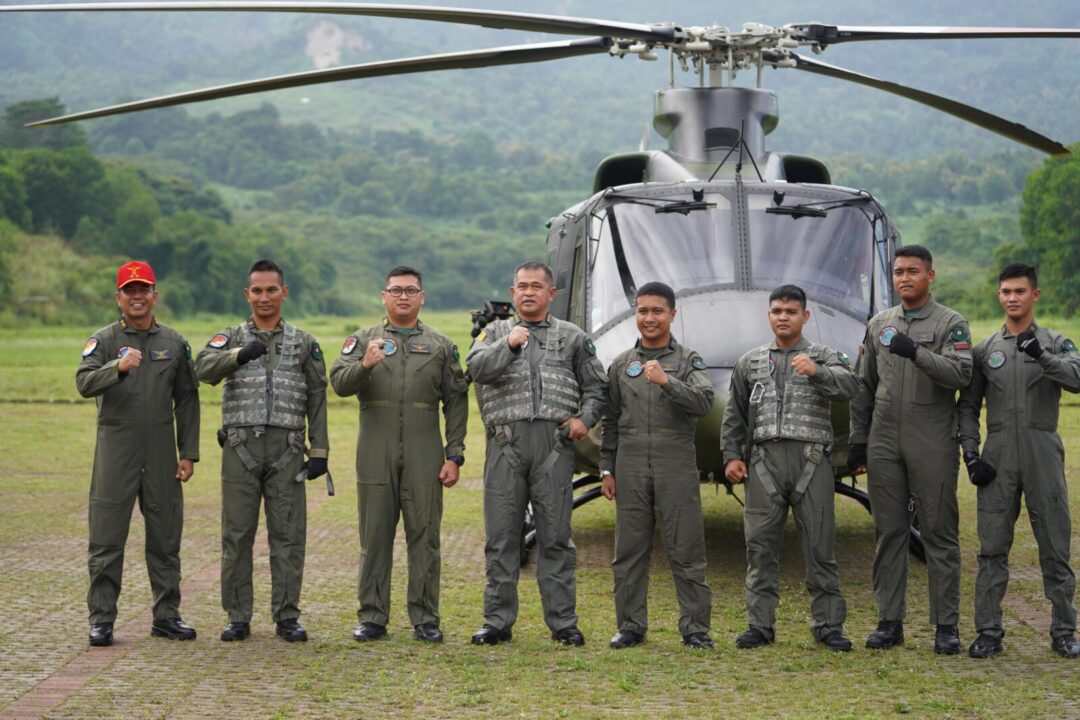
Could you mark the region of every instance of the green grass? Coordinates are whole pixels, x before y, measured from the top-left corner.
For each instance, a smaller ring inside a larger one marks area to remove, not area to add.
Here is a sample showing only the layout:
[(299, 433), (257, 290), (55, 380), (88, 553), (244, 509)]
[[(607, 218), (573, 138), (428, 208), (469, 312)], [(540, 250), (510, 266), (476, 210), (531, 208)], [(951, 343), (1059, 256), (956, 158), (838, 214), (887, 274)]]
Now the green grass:
[[(217, 388), (203, 388), (202, 461), (187, 489), (182, 559), (185, 578), (206, 575), (209, 586), (185, 595), (183, 614), (201, 633), (193, 644), (151, 640), (146, 627), (122, 624), (145, 611), (151, 601), (141, 551), (143, 532), (137, 512), (129, 542), (117, 637), (127, 651), (50, 712), (50, 717), (529, 717), (607, 718), (612, 717), (1019, 717), (1080, 715), (1078, 668), (1050, 654), (1045, 627), (1030, 628), (1007, 607), (1006, 655), (991, 661), (935, 657), (926, 616), (926, 568), (913, 562), (909, 592), (908, 644), (886, 654), (871, 654), (860, 646), (877, 621), (869, 578), (874, 540), (870, 517), (853, 502), (838, 499), (837, 551), (856, 652), (840, 656), (820, 650), (810, 638), (801, 554), (790, 524), (783, 552), (777, 644), (758, 652), (736, 651), (732, 640), (745, 626), (742, 578), (745, 571), (741, 508), (721, 492), (702, 485), (716, 651), (698, 654), (680, 647), (673, 585), (661, 551), (654, 553), (648, 642), (640, 649), (614, 653), (605, 644), (614, 631), (610, 565), (614, 524), (612, 505), (599, 500), (575, 512), (579, 614), (589, 644), (575, 651), (552, 644), (543, 625), (532, 565), (522, 571), (520, 618), (509, 646), (472, 648), (466, 639), (480, 625), (483, 581), (482, 436), (474, 407), (463, 482), (445, 493), (442, 594), (444, 646), (426, 647), (412, 640), (405, 607), (404, 547), (399, 532), (389, 640), (363, 646), (353, 642), (359, 543), (353, 466), (357, 425), (356, 400), (335, 398), (330, 402), (331, 460), (339, 495), (325, 499), (320, 482), (309, 484), (309, 547), (302, 604), (311, 642), (297, 647), (276, 640), (268, 615), (269, 576), (266, 555), (257, 560), (254, 635), (248, 642), (223, 644), (215, 637), (226, 620), (219, 606), (219, 451), (213, 437), (219, 417)], [(94, 441), (94, 404), (31, 404), (2, 402), (3, 452), (0, 456), (0, 581), (7, 632), (0, 634), (0, 709), (86, 652), (86, 500)], [(0, 330), (0, 397), (4, 399), (75, 399), (73, 375), (90, 328)], [(1049, 614), (1037, 576), (1038, 554), (1026, 519), (1020, 518), (1011, 564), (1018, 574), (1010, 590), (1037, 611)], [(965, 480), (960, 490), (963, 559), (962, 640), (973, 640), (971, 613), (976, 548), (974, 491)], [(312, 318), (300, 323), (318, 337), (331, 361), (347, 333), (378, 318)], [(1071, 401), (1061, 416), (1070, 478), (1080, 471), (1080, 411)], [(213, 318), (173, 323), (197, 349), (228, 321)], [(432, 314), (426, 319), (467, 347), (468, 315)], [(1046, 322), (1077, 339), (1080, 323)], [(975, 324), (976, 340), (995, 329), (997, 322)], [(1073, 493), (1071, 511), (1080, 517), (1080, 495)]]

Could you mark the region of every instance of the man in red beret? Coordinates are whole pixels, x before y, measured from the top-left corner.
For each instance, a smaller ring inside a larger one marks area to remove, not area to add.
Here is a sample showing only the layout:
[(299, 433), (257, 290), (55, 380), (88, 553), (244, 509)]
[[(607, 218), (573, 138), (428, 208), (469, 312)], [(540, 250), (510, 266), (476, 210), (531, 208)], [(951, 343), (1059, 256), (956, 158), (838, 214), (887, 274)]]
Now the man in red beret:
[(97, 398), (97, 439), (89, 502), (89, 641), (92, 646), (111, 646), (121, 584), (125, 543), (136, 498), (145, 521), (145, 552), (153, 597), (152, 635), (177, 640), (194, 639), (197, 633), (180, 618), (180, 544), (183, 520), (183, 484), (191, 478), (199, 453), (200, 400), (189, 345), (178, 332), (157, 322), (152, 311), (158, 296), (153, 269), (145, 262), (131, 261), (118, 268), (116, 299), (122, 318), (87, 339), (75, 380), (81, 396)]

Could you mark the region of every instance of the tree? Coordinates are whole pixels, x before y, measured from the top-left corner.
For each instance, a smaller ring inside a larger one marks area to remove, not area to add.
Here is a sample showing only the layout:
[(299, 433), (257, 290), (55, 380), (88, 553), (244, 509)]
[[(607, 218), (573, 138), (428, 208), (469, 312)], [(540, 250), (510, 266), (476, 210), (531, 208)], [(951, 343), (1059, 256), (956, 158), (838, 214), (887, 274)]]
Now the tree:
[[(1054, 287), (1047, 300), (1050, 307), (1071, 316), (1080, 308), (1080, 161), (1074, 156), (1048, 159), (1041, 167), (1029, 175), (1025, 184), (1021, 214), (1021, 231), (1024, 241), (1019, 250), (1039, 263), (1041, 285)], [(1071, 147), (1074, 153), (1080, 152), (1080, 142)]]
[(37, 148), (46, 148), (54, 150), (62, 150), (66, 148), (87, 145), (86, 132), (79, 125), (67, 124), (42, 128), (24, 128), (25, 124), (36, 121), (66, 114), (66, 109), (57, 97), (52, 98), (26, 101), (10, 105), (5, 109), (3, 124), (0, 128), (0, 147), (16, 149)]

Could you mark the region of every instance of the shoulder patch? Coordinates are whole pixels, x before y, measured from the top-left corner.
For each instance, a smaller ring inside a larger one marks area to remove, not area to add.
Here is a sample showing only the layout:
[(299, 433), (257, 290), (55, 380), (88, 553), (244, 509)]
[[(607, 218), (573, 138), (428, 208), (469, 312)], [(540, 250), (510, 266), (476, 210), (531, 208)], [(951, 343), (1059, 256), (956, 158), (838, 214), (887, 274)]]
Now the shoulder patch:
[(218, 333), (209, 340), (207, 344), (212, 348), (219, 349), (225, 346), (229, 341), (229, 336), (223, 333)]
[(182, 346), (184, 350), (185, 357), (190, 360), (192, 356), (191, 348), (187, 341), (182, 341)]
[(957, 342), (970, 341), (970, 335), (966, 325), (961, 323), (962, 324), (957, 324), (952, 327), (949, 332), (949, 339), (955, 343)]
[(705, 370), (707, 366), (703, 358), (698, 355), (694, 355), (691, 361), (692, 367), (697, 370)]
[(588, 355), (592, 357), (596, 356), (596, 350), (595, 346), (593, 342), (590, 338), (585, 338), (584, 343), (584, 347)]
[(82, 357), (86, 357), (90, 355), (98, 346), (99, 342), (96, 337), (90, 337), (86, 342), (82, 351)]
[(319, 361), (323, 361), (323, 353), (319, 344), (315, 341), (313, 341), (310, 350), (311, 356), (315, 359)]
[(452, 357), (455, 363), (458, 363), (460, 360), (460, 353), (457, 344), (452, 345), (451, 352)]
[(356, 336), (350, 336), (344, 341), (341, 352), (342, 355), (348, 355), (353, 353), (359, 341)]
[(839, 361), (845, 366), (850, 366), (850, 359), (843, 351), (838, 351), (837, 354)]
[(1062, 345), (1062, 349), (1064, 352), (1073, 353), (1077, 352), (1077, 347), (1074, 342), (1070, 339), (1066, 338)]
[(476, 342), (482, 342), (488, 337), (487, 332), (488, 331), (484, 330), (479, 333), (475, 339)]

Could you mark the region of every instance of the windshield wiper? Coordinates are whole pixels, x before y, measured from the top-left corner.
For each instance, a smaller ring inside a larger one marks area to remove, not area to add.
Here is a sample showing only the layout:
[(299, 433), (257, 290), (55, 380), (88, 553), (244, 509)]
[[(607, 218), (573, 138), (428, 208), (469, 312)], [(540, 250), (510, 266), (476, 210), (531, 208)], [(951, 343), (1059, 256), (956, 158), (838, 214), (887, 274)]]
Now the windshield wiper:
[(698, 200), (685, 200), (683, 201), (673, 202), (667, 205), (656, 207), (654, 213), (670, 213), (677, 212), (687, 216), (691, 211), (702, 210), (716, 207), (716, 203), (712, 203)]
[(656, 213), (667, 213), (678, 212), (685, 215), (692, 211), (716, 208), (716, 203), (704, 201), (704, 191), (695, 189), (692, 193), (693, 199), (667, 200), (659, 198), (634, 196), (612, 193), (605, 197), (630, 204), (636, 204), (654, 208)]
[(769, 207), (764, 211), (768, 214), (788, 215), (795, 219), (802, 217), (816, 217), (820, 218), (827, 217), (826, 210), (818, 208), (801, 205), (799, 206), (788, 206)]

